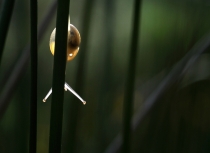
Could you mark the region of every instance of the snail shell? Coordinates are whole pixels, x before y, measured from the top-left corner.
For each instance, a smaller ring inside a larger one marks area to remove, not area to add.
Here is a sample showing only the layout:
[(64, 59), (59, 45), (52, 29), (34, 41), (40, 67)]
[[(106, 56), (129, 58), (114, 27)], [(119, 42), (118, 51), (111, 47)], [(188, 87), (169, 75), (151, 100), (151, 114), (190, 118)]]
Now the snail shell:
[[(71, 24), (70, 23), (70, 28), (68, 28), (68, 33), (67, 50), (67, 61), (70, 61), (74, 59), (77, 54), (79, 50), (79, 46), (81, 42), (81, 39), (80, 34), (76, 27)], [(50, 40), (49, 44), (51, 53), (54, 55), (55, 41), (56, 27), (51, 34), (50, 39)]]

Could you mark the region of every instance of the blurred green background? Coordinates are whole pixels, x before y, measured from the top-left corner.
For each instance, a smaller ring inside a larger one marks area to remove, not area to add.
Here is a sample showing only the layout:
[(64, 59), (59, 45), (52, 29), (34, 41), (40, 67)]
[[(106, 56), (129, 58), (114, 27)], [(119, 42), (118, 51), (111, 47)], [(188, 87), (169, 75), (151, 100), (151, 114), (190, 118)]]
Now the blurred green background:
[[(133, 13), (133, 1), (123, 0), (95, 0), (91, 6), (90, 29), (86, 48), (81, 48), (78, 55), (86, 51), (86, 57), (84, 75), (79, 77), (84, 80), (82, 93), (77, 93), (88, 102), (85, 106), (69, 92), (65, 92), (64, 105), (63, 136), (62, 152), (67, 153), (70, 144), (69, 137), (69, 131), (71, 127), (69, 120), (71, 114), (69, 110), (73, 110), (71, 103), (79, 103), (78, 115), (74, 142), (75, 152), (80, 153), (100, 153), (105, 151), (115, 138), (122, 130), (122, 113), (125, 79), (127, 75), (129, 48), (130, 50)], [(157, 104), (147, 115), (144, 121), (136, 127), (132, 134), (131, 152), (136, 153), (140, 152), (151, 153), (194, 152), (205, 153), (210, 152), (210, 85), (209, 77), (210, 55), (206, 50), (184, 75), (183, 79), (175, 83), (162, 95)], [(209, 32), (210, 24), (209, 16), (210, 10), (210, 2), (206, 0), (179, 0), (175, 1), (159, 0), (144, 0), (141, 9), (139, 46), (135, 79), (134, 106), (134, 114), (139, 113), (145, 100), (160, 82), (170, 71), (177, 62), (182, 59), (195, 43)], [(15, 91), (11, 96), (8, 107), (0, 122), (0, 153), (23, 153), (28, 151), (29, 129), (30, 76), (30, 63), (22, 74)], [(42, 100), (52, 86), (52, 77), (53, 57), (49, 49), (49, 38), (52, 31), (55, 27), (56, 15), (50, 23), (39, 46), (38, 59), (38, 127), (37, 153), (48, 153), (50, 113), (51, 97), (44, 104)], [(0, 72), (0, 92), (3, 92), (5, 83), (25, 47), (30, 41), (30, 31), (29, 0), (16, 0), (3, 55)], [(80, 31), (84, 25), (83, 20), (85, 6), (85, 0), (71, 1), (70, 10), (72, 24)], [(78, 61), (78, 56), (66, 65), (66, 81), (73, 89), (77, 88), (75, 84)], [(38, 21), (40, 23), (53, 0), (38, 1)], [(83, 44), (83, 32), (81, 38)]]

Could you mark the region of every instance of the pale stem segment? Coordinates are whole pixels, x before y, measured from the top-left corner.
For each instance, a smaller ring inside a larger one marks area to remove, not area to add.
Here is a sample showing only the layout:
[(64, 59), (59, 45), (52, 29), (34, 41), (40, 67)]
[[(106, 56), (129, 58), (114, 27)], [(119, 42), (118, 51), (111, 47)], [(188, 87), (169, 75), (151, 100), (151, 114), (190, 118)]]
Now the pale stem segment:
[[(85, 105), (86, 103), (87, 102), (83, 100), (71, 87), (65, 82), (64, 86), (64, 90), (67, 91), (68, 90), (73, 94)], [(43, 100), (43, 102), (46, 102), (47, 98), (49, 97), (52, 92), (52, 87), (49, 92), (47, 94)]]

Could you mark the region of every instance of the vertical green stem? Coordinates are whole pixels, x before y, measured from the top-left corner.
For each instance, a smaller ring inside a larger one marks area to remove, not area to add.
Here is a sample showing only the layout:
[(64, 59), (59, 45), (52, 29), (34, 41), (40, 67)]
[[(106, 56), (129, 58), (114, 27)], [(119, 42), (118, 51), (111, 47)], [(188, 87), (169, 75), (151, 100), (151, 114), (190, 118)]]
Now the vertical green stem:
[[(101, 82), (99, 92), (96, 96), (98, 100), (97, 107), (97, 137), (98, 141), (97, 142), (97, 152), (102, 152), (106, 146), (107, 144), (106, 140), (108, 140), (110, 135), (110, 133), (112, 126), (110, 126), (110, 120), (109, 120), (113, 105), (113, 95), (114, 91), (116, 91), (114, 87), (113, 88), (114, 81), (113, 60), (113, 48), (115, 28), (115, 19), (116, 15), (115, 12), (116, 8), (115, 6), (116, 2), (111, 0), (105, 0), (103, 1), (104, 5), (104, 10), (106, 15), (104, 17), (104, 30), (102, 35), (105, 37), (103, 50), (104, 48), (105, 50), (103, 55), (103, 63), (101, 67), (102, 70), (101, 75)], [(105, 98), (100, 98), (103, 97)]]
[(134, 84), (135, 77), (136, 61), (138, 46), (138, 40), (139, 26), (140, 14), (140, 10), (141, 0), (135, 0), (134, 7), (134, 12), (133, 27), (130, 52), (129, 62), (127, 74), (126, 86), (124, 99), (124, 103), (123, 122), (123, 144), (122, 148), (124, 153), (128, 153), (129, 152), (131, 136), (131, 128), (133, 104), (133, 100)]
[(65, 75), (66, 61), (67, 41), (67, 37), (69, 9), (70, 0), (58, 0), (57, 17), (56, 26), (55, 51), (54, 60), (53, 73), (52, 94), (51, 112), (50, 127), (49, 149), (49, 153), (60, 153), (61, 151), (62, 128), (63, 110), (64, 89)]
[(30, 3), (30, 16), (31, 22), (30, 20), (31, 32), (31, 45), (30, 43), (31, 49), (30, 48), (31, 52), (31, 95), (30, 112), (30, 129), (29, 148), (29, 153), (36, 153), (36, 149), (37, 133), (37, 63), (38, 59), (37, 42), (37, 0), (31, 0)]
[(14, 4), (15, 0), (5, 0), (1, 3), (3, 3), (2, 6), (0, 14), (0, 63), (1, 65), (1, 61), (4, 48), (5, 43), (8, 30), (9, 25), (13, 10), (14, 6)]

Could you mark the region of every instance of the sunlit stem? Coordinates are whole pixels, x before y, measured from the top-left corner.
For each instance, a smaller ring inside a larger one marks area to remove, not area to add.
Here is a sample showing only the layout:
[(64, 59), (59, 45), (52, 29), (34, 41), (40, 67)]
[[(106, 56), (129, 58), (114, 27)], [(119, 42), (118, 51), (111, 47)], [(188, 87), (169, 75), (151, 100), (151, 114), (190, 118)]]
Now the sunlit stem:
[[(87, 102), (83, 100), (71, 87), (66, 83), (64, 85), (64, 90), (67, 91), (68, 90), (73, 94), (85, 105), (86, 103)], [(52, 91), (52, 87), (49, 92), (47, 94), (43, 100), (43, 102), (46, 102), (47, 98), (51, 95)]]

